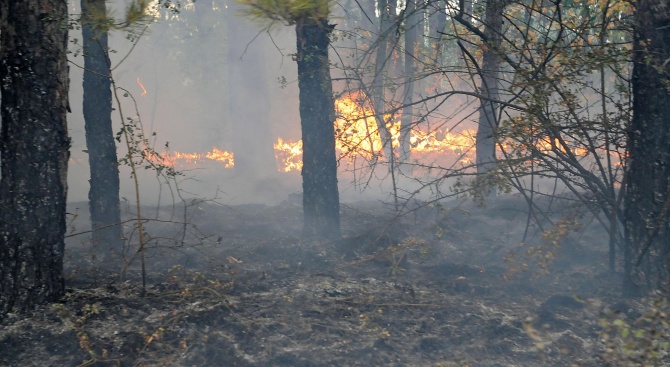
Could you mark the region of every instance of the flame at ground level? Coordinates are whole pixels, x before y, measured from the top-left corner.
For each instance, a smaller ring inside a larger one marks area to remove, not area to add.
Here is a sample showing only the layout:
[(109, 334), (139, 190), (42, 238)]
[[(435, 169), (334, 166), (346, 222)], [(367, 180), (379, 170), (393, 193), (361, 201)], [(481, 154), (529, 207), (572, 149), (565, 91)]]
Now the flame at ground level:
[[(421, 162), (425, 160), (436, 160), (446, 157), (452, 157), (465, 163), (473, 163), (475, 155), (475, 130), (469, 129), (459, 133), (452, 133), (447, 130), (441, 130), (426, 132), (412, 130), (410, 134), (410, 150), (412, 159)], [(279, 138), (274, 146), (279, 171), (287, 172), (302, 170), (302, 140), (291, 142)], [(373, 153), (379, 154), (382, 146), (381, 140), (378, 135), (373, 138), (367, 137), (371, 144), (342, 144), (341, 140), (336, 140), (336, 148), (340, 155), (340, 159), (352, 164), (357, 157), (370, 158)], [(394, 148), (398, 147), (398, 133), (392, 133), (392, 141)], [(378, 150), (371, 151), (365, 150), (370, 147), (379, 147)], [(357, 150), (351, 147), (360, 147)]]
[[(346, 94), (334, 102), (337, 115), (335, 122), (335, 147), (339, 155), (340, 164), (355, 164), (358, 158), (376, 161), (382, 154), (386, 154), (378, 125), (383, 122), (392, 146), (394, 154), (398, 154), (401, 128), (399, 119), (389, 115), (381, 116), (382, 121), (378, 122), (370, 103), (362, 92)], [(423, 131), (414, 125), (409, 134), (410, 161), (429, 166), (437, 162), (448, 163), (444, 161), (459, 162), (469, 165), (475, 161), (476, 129), (466, 129), (460, 132), (453, 132), (446, 129), (436, 129), (429, 131)], [(145, 154), (149, 160), (173, 167), (186, 164), (194, 165), (203, 160), (209, 160), (223, 163), (225, 169), (234, 167), (234, 153), (214, 148), (208, 153), (185, 153), (174, 151), (167, 151), (161, 154)], [(302, 141), (287, 141), (280, 137), (274, 145), (274, 149), (278, 172), (300, 171), (303, 165), (302, 158)], [(559, 139), (540, 139), (535, 144), (535, 148), (541, 153), (559, 152), (566, 153), (566, 149), (560, 144)], [(579, 157), (587, 156), (590, 151), (579, 147), (570, 147), (571, 153)], [(501, 148), (506, 151), (514, 150), (513, 144), (505, 143)]]
[[(336, 139), (335, 144), (341, 160), (347, 160), (350, 164), (358, 157), (368, 159), (374, 158), (382, 153), (384, 146), (379, 130), (379, 125), (373, 109), (365, 95), (359, 92), (343, 96), (335, 101), (335, 108), (337, 116), (335, 123), (335, 129)], [(440, 129), (427, 132), (415, 128), (410, 131), (410, 152), (418, 161), (443, 159), (448, 156), (453, 157), (466, 163), (473, 163), (475, 151), (475, 130), (469, 129), (459, 133), (453, 133), (446, 129)], [(279, 138), (274, 147), (278, 165), (278, 170), (286, 172), (302, 169), (302, 140), (292, 142)], [(400, 139), (400, 121), (388, 114), (381, 117), (387, 131), (393, 148), (397, 150)]]
[(156, 163), (163, 164), (167, 166), (174, 167), (184, 163), (191, 164), (196, 164), (201, 161), (208, 160), (222, 163), (225, 168), (232, 168), (234, 165), (234, 154), (235, 153), (221, 150), (215, 147), (213, 147), (211, 151), (204, 153), (184, 153), (176, 151), (169, 151), (169, 150), (159, 154), (151, 153), (146, 154), (148, 159)]

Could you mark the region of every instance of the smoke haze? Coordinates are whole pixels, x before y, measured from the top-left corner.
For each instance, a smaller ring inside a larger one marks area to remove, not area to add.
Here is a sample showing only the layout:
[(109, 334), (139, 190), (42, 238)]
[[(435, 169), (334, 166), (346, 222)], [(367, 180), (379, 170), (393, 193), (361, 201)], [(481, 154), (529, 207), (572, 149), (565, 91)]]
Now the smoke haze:
[[(294, 51), (294, 36), (288, 27), (278, 27), (269, 34), (229, 9), (221, 1), (201, 1), (189, 5), (178, 14), (162, 11), (160, 20), (151, 24), (133, 48), (123, 32), (118, 31), (110, 33), (110, 43), (113, 74), (116, 85), (130, 93), (119, 92), (124, 117), (141, 121), (146, 135), (159, 153), (164, 153), (167, 142), (172, 152), (205, 154), (215, 148), (235, 152), (236, 159), (250, 156), (251, 160), (235, 166), (253, 167), (243, 172), (239, 169), (225, 169), (223, 164), (212, 161), (186, 162), (175, 167), (185, 173), (179, 180), (184, 191), (198, 196), (211, 197), (217, 194), (226, 202), (264, 201), (276, 196), (271, 189), (300, 191), (299, 174), (282, 177), (267, 162), (269, 156), (273, 164), (272, 144), (278, 134), (296, 140), (300, 139), (296, 75), (296, 67), (290, 56)], [(81, 103), (82, 52), (76, 39), (82, 36), (74, 30), (70, 35), (72, 56), (69, 124), (72, 141), (72, 156), (69, 174), (69, 201), (87, 200), (89, 174)], [(140, 173), (143, 199), (149, 202), (158, 200), (159, 185), (154, 172), (149, 171)], [(121, 165), (122, 197), (134, 197), (128, 168)], [(113, 121), (115, 132), (121, 128), (117, 107), (114, 102)], [(119, 158), (127, 151), (123, 142), (117, 143)], [(72, 2), (70, 14), (79, 14), (79, 4)], [(279, 177), (290, 183), (280, 188)], [(249, 185), (252, 178), (261, 183)], [(121, 10), (113, 10), (112, 14), (122, 14)], [(263, 156), (267, 161), (261, 162), (257, 156)], [(258, 136), (257, 144), (250, 138)]]

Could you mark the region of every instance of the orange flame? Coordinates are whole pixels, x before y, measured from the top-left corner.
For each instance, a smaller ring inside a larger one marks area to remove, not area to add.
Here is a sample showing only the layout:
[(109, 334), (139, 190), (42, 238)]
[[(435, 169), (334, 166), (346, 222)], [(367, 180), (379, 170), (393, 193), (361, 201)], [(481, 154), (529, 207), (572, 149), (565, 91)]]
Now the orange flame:
[(302, 169), (303, 162), (302, 161), (302, 140), (295, 142), (287, 142), (280, 138), (279, 137), (277, 142), (274, 146), (275, 151), (275, 155), (277, 162), (281, 162), (281, 165), (278, 170), (283, 172), (298, 171)]
[[(376, 118), (373, 110), (362, 93), (352, 93), (348, 95), (340, 98), (335, 101), (335, 108), (337, 115), (335, 123), (337, 136), (336, 139), (336, 149), (343, 155), (356, 154), (370, 158), (383, 149), (383, 143), (379, 131)], [(399, 121), (391, 122), (392, 118), (389, 114), (383, 116), (387, 128), (391, 134), (392, 145), (396, 147), (399, 134), (400, 125)]]
[(213, 146), (212, 151), (205, 153), (184, 153), (176, 151), (166, 151), (162, 153), (157, 153), (150, 151), (145, 154), (146, 158), (154, 163), (163, 164), (167, 166), (174, 167), (181, 162), (192, 164), (196, 164), (201, 161), (208, 160), (224, 163), (224, 168), (230, 168), (234, 167), (234, 152), (223, 151)]
[[(335, 100), (335, 106), (337, 117), (335, 122), (336, 132), (336, 148), (340, 155), (340, 159), (348, 158), (351, 163), (356, 156), (371, 158), (382, 151), (383, 144), (373, 110), (362, 93), (352, 93)], [(423, 158), (438, 158), (457, 155), (461, 159), (469, 163), (474, 156), (474, 142), (475, 130), (466, 130), (461, 133), (454, 133), (444, 130), (425, 132), (413, 128), (410, 134), (411, 151), (419, 161)], [(298, 171), (302, 168), (302, 141), (289, 142), (279, 138), (274, 146), (277, 159), (280, 166), (278, 170), (283, 172)], [(399, 147), (400, 121), (393, 121), (392, 115), (388, 114), (383, 117), (391, 137), (391, 143), (393, 147)]]
[(142, 91), (141, 96), (145, 96), (147, 93), (147, 91), (144, 86), (140, 80), (140, 79), (139, 75), (136, 79), (137, 82), (140, 87), (141, 87)]
[(461, 162), (468, 164), (473, 162), (475, 154), (476, 130), (472, 129), (467, 129), (457, 133), (453, 133), (446, 129), (439, 129), (428, 132), (424, 132), (420, 130), (413, 129), (410, 134), (410, 139), (411, 151), (418, 159), (430, 157), (436, 159), (447, 156), (458, 156)]
[[(379, 155), (384, 149), (374, 112), (363, 93), (352, 93), (335, 100), (337, 116), (335, 121), (336, 137), (336, 149), (339, 154), (340, 162), (354, 163), (356, 158), (361, 157), (369, 159)], [(410, 149), (412, 161), (428, 164), (431, 162), (459, 161), (465, 164), (473, 164), (475, 157), (476, 129), (466, 129), (460, 132), (453, 132), (446, 129), (437, 129), (430, 131), (423, 131), (415, 126), (410, 132)], [(225, 168), (232, 168), (234, 164), (234, 154), (214, 147), (208, 153), (186, 153), (175, 151), (166, 151), (160, 154), (153, 152), (144, 155), (151, 161), (173, 167), (179, 164), (197, 164), (202, 161), (209, 160), (223, 163)], [(274, 145), (274, 149), (279, 172), (301, 171), (303, 165), (302, 158), (302, 141), (287, 141), (280, 137)], [(384, 115), (384, 120), (391, 137), (391, 143), (394, 148), (399, 147), (400, 122), (391, 115)], [(558, 139), (551, 140), (547, 138), (538, 140), (536, 146), (541, 152), (550, 153), (557, 150), (565, 153), (566, 149), (560, 145)], [(578, 147), (574, 147), (569, 149), (577, 156), (587, 156), (591, 151)], [(513, 143), (507, 142), (501, 147), (506, 151), (513, 149)], [(146, 94), (138, 76), (137, 81)]]

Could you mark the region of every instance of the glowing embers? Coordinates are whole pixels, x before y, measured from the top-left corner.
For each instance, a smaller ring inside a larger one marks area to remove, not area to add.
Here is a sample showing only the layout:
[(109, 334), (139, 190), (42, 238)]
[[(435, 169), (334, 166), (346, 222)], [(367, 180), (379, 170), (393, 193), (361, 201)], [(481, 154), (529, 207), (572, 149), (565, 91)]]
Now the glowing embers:
[(215, 161), (223, 164), (225, 168), (232, 168), (234, 165), (234, 152), (223, 151), (213, 146), (212, 150), (206, 153), (184, 153), (176, 151), (166, 151), (160, 154), (152, 153), (147, 154), (147, 159), (157, 163), (172, 167), (177, 167), (183, 164), (194, 165), (200, 162), (207, 161)]

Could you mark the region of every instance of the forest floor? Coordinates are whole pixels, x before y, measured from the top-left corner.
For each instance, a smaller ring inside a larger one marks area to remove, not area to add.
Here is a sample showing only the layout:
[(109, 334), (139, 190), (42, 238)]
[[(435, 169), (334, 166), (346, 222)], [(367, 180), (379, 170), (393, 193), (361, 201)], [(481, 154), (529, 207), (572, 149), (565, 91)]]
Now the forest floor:
[[(82, 235), (68, 238), (66, 266), (67, 295), (60, 303), (45, 306), (31, 315), (9, 315), (0, 326), (0, 366), (486, 366), (606, 366), (619, 351), (608, 348), (601, 334), (615, 323), (613, 318), (634, 319), (643, 313), (642, 301), (620, 299), (621, 278), (608, 272), (606, 235), (589, 216), (579, 217), (567, 206), (552, 215), (557, 229), (544, 236), (537, 226), (530, 226), (524, 247), (520, 245), (528, 221), (524, 203), (517, 198), (499, 198), (481, 208), (466, 200), (423, 206), (400, 218), (394, 218), (390, 207), (378, 202), (362, 202), (342, 205), (343, 241), (323, 241), (301, 238), (301, 206), (293, 199), (276, 206), (251, 205), (229, 206), (197, 201), (177, 211), (187, 213), (186, 228), (174, 216), (165, 222), (147, 222), (152, 244), (147, 251), (147, 289), (143, 298), (137, 264), (130, 269), (126, 281), (107, 275)], [(79, 203), (79, 212), (87, 212), (85, 204)]]

